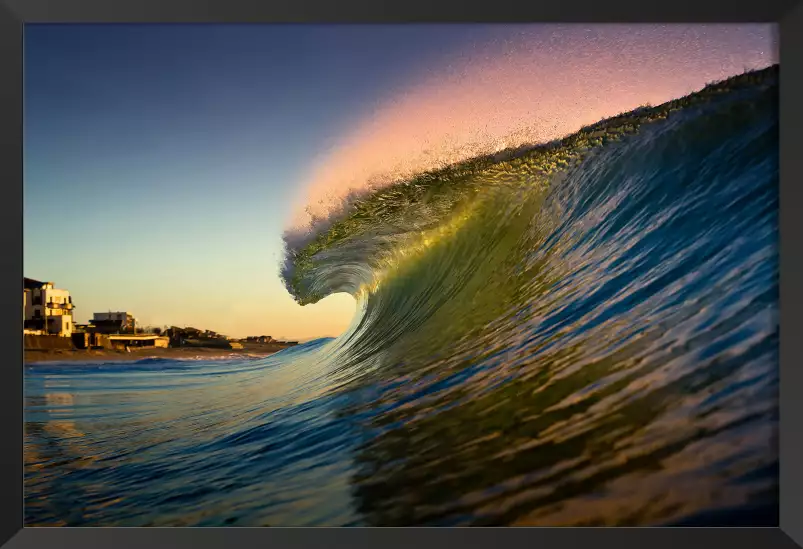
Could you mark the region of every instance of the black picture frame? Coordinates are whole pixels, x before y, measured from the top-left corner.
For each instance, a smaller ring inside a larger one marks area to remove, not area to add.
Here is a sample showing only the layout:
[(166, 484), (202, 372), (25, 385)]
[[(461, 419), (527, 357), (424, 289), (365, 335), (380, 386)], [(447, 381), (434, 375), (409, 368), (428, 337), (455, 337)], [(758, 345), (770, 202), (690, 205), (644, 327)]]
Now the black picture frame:
[[(660, 549), (712, 546), (779, 548), (803, 547), (803, 369), (803, 338), (798, 333), (803, 314), (801, 303), (803, 263), (800, 234), (803, 223), (801, 180), (803, 157), (798, 132), (803, 126), (803, 67), (803, 2), (799, 0), (771, 0), (749, 3), (729, 1), (676, 0), (664, 4), (634, 0), (576, 0), (570, 4), (496, 1), (447, 0), (437, 4), (419, 0), (388, 4), (364, 0), (269, 3), (247, 0), (210, 1), (206, 0), (2, 0), (0, 6), (0, 171), (3, 191), (0, 212), (2, 246), (0, 276), (0, 338), (3, 342), (4, 360), (0, 367), (0, 405), (3, 409), (0, 460), (0, 543), (11, 549), (40, 547), (57, 548), (211, 547), (216, 546), (249, 547), (275, 546), (288, 547), (334, 546), (399, 547), (429, 545), (518, 547), (531, 544), (555, 547), (609, 546)], [(334, 23), (447, 22), (778, 22), (781, 74), (780, 83), (780, 354), (781, 382), (780, 405), (780, 523), (778, 528), (609, 528), (397, 529), (183, 528), (23, 528), (23, 412), (22, 323), (18, 287), (22, 273), (23, 151), (23, 35), (25, 23), (136, 23), (145, 22)]]

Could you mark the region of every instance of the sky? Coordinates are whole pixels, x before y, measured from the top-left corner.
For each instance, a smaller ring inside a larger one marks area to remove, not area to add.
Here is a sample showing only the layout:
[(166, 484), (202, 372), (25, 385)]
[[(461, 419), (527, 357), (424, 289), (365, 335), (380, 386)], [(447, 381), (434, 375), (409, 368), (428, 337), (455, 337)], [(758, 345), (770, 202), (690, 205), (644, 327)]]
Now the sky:
[(355, 301), (348, 295), (333, 295), (314, 305), (297, 306), (278, 277), (284, 230), (303, 222), (307, 204), (322, 204), (370, 181), (383, 181), (495, 148), (558, 137), (594, 121), (649, 102), (655, 104), (689, 93), (711, 81), (776, 62), (775, 32), (771, 25), (721, 26), (372, 25), (28, 25), (25, 32), (24, 276), (47, 280), (72, 293), (77, 322), (87, 321), (95, 311), (130, 310), (143, 325), (188, 325), (236, 336), (265, 335), (302, 340), (344, 332), (355, 312)]

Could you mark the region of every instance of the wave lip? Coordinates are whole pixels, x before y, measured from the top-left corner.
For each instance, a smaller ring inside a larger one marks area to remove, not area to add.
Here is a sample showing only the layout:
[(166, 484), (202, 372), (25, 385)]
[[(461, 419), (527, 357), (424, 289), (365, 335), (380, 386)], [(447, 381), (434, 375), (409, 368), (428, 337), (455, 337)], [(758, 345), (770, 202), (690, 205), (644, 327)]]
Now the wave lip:
[(354, 295), (375, 283), (376, 264), (395, 246), (403, 246), (412, 237), (426, 237), (423, 232), (434, 229), (441, 223), (454, 222), (454, 216), (467, 202), (501, 186), (524, 192), (549, 188), (552, 178), (581, 162), (596, 150), (638, 132), (644, 127), (662, 121), (726, 95), (736, 97), (739, 91), (774, 85), (777, 80), (778, 64), (762, 70), (749, 72), (707, 86), (700, 91), (655, 107), (647, 106), (592, 124), (565, 138), (540, 145), (524, 145), (481, 156), (434, 171), (424, 173), (374, 191), (353, 192), (342, 200), (340, 206), (325, 218), (313, 218), (309, 227), (287, 231), (284, 236), (285, 254), (280, 274), (290, 294), (302, 305), (316, 302), (334, 292), (346, 292)]

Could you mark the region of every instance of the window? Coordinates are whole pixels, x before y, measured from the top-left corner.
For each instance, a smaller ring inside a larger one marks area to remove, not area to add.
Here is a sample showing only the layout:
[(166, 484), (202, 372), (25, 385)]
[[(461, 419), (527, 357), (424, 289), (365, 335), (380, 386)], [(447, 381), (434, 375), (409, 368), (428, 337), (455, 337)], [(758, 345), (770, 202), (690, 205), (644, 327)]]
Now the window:
[(34, 312), (34, 317), (36, 318), (40, 318), (41, 316), (41, 310), (39, 309), (35, 309)]

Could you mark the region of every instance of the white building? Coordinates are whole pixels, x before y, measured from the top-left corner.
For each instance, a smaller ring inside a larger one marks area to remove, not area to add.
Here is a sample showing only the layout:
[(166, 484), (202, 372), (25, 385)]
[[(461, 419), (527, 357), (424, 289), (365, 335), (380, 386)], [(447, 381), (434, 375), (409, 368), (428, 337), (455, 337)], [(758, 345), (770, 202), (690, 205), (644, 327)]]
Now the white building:
[(55, 288), (53, 282), (42, 282), (25, 277), (24, 282), (24, 293), (23, 306), (25, 331), (29, 333), (40, 333), (67, 337), (71, 336), (73, 328), (73, 312), (74, 306), (69, 291)]

